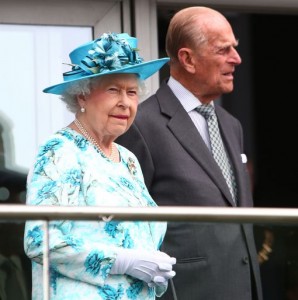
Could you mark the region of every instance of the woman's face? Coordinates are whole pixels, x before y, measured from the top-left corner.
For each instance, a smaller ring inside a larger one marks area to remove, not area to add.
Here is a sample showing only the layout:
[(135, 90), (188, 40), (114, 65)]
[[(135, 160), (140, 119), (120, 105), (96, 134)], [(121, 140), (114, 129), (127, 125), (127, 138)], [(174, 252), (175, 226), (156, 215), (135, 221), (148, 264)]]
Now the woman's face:
[(132, 123), (136, 115), (139, 98), (139, 88), (138, 79), (135, 74), (113, 74), (103, 76), (92, 90), (90, 94), (86, 96), (79, 96), (78, 100), (81, 107), (85, 107), (85, 112), (81, 114), (82, 120), (87, 127), (86, 129), (102, 139), (109, 139), (114, 140), (128, 130)]

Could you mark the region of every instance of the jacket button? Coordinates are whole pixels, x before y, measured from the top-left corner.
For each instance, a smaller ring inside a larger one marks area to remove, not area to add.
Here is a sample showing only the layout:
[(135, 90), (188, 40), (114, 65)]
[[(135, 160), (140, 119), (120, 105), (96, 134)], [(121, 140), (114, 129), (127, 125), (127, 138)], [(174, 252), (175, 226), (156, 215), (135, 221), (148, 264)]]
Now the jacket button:
[(244, 264), (248, 264), (249, 263), (249, 259), (247, 256), (245, 258), (244, 256), (242, 260)]

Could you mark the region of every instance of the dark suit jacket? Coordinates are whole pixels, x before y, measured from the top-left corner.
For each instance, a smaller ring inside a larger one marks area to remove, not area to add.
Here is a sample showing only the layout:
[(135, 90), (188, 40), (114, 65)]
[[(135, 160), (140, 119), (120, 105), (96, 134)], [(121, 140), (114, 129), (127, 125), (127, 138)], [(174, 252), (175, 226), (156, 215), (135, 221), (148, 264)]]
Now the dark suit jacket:
[[(157, 93), (139, 105), (137, 116), (133, 125), (126, 134), (120, 137), (117, 141), (135, 153), (139, 160), (144, 174), (146, 184), (154, 200), (161, 206), (199, 206), (230, 207), (234, 205), (226, 182), (219, 168), (187, 113), (164, 81)], [(243, 300), (262, 299), (260, 278), (252, 226), (251, 224), (209, 224), (182, 222), (168, 223), (168, 228), (165, 240), (163, 244), (163, 251), (177, 258), (175, 269), (177, 273), (173, 280), (178, 300)], [(249, 207), (253, 206), (249, 176), (246, 167), (242, 162), (243, 144), (242, 128), (238, 120), (232, 116), (220, 106), (216, 106), (216, 112), (223, 139), (228, 153), (234, 168), (238, 186), (238, 206)], [(169, 289), (161, 299), (173, 300), (172, 292), (169, 284)]]

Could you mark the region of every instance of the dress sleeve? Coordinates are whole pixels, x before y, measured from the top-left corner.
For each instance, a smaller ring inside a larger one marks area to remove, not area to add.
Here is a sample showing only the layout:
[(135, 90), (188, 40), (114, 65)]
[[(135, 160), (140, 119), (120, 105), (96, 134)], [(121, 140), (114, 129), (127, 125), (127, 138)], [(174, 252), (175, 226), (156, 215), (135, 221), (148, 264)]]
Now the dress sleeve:
[[(81, 234), (80, 226), (87, 226), (87, 221), (83, 222), (64, 220), (55, 220), (49, 222), (49, 254), (51, 272), (51, 276), (63, 276), (96, 285), (103, 285), (115, 260), (116, 255), (115, 246), (107, 246), (99, 239), (89, 239), (88, 236)], [(83, 174), (83, 169), (73, 147), (68, 147), (67, 142), (57, 139), (53, 139), (40, 148), (35, 165), (28, 176), (27, 187), (27, 205), (68, 206), (82, 205), (82, 201), (79, 205), (79, 199), (83, 197), (81, 185)], [(43, 243), (44, 235), (43, 221), (27, 221), (25, 226), (24, 243), (25, 252), (30, 259), (39, 264), (42, 264), (44, 241)]]

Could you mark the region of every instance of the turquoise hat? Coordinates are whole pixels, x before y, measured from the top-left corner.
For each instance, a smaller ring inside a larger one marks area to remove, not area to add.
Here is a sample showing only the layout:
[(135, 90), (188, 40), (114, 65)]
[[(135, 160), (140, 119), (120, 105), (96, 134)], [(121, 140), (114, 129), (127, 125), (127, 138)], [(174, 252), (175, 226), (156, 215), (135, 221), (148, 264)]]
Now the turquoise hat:
[(45, 88), (42, 92), (60, 95), (64, 93), (67, 88), (73, 83), (85, 79), (105, 75), (119, 73), (125, 73), (129, 74), (133, 73), (138, 75), (143, 81), (158, 71), (163, 65), (169, 61), (169, 58), (164, 58), (146, 62), (139, 56), (137, 46), (137, 39), (125, 33), (120, 34), (112, 33), (105, 33), (97, 39), (82, 45), (72, 51), (69, 55), (71, 62), (72, 70), (68, 72), (63, 73), (64, 82)]

